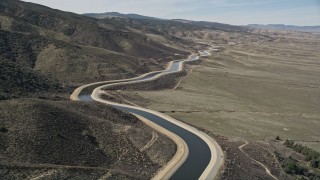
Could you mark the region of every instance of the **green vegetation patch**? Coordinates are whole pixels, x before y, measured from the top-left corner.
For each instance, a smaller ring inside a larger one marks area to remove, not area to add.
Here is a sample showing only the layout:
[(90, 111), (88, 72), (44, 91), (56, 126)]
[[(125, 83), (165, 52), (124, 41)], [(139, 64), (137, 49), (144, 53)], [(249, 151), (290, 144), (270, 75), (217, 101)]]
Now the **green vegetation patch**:
[(310, 162), (310, 165), (314, 168), (320, 168), (320, 153), (306, 146), (303, 146), (300, 144), (295, 143), (293, 140), (286, 140), (284, 143), (284, 145), (305, 156), (306, 160)]

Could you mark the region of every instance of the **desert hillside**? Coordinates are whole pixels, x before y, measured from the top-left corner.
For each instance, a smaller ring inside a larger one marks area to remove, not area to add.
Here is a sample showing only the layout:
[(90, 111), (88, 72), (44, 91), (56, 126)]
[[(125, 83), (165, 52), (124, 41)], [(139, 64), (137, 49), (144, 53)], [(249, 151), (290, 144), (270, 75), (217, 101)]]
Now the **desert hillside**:
[[(63, 83), (77, 83), (90, 82), (98, 80), (115, 79), (130, 77), (153, 70), (159, 70), (166, 61), (165, 60), (176, 55), (182, 56), (186, 55), (186, 51), (179, 50), (162, 44), (149, 38), (142, 33), (134, 32), (120, 24), (104, 21), (100, 21), (92, 18), (65, 12), (30, 3), (19, 1), (5, 0), (0, 2), (0, 43), (1, 59), (15, 63), (35, 71), (39, 71), (46, 76), (50, 76)], [(158, 59), (164, 60), (163, 63)]]
[[(39, 176), (45, 171), (56, 171), (55, 175), (60, 174), (60, 178), (70, 176), (77, 177), (81, 177), (78, 171), (82, 169), (96, 173), (93, 177), (87, 176), (94, 179), (107, 174), (129, 178), (149, 178), (175, 154), (175, 144), (170, 140), (162, 135), (147, 127), (135, 117), (98, 103), (64, 102), (50, 102), (45, 100), (29, 99), (20, 99), (21, 100), (0, 101), (0, 148), (0, 174), (4, 177), (11, 177), (14, 179), (19, 177), (32, 178)], [(151, 147), (140, 151), (156, 133), (157, 139)], [(165, 151), (160, 147), (167, 146)], [(13, 108), (16, 113), (11, 113)], [(19, 170), (19, 174), (14, 173)], [(76, 171), (68, 172), (73, 169)]]
[[(45, 177), (60, 178), (75, 178), (94, 179), (110, 177), (122, 179), (149, 179), (174, 156), (176, 146), (171, 140), (146, 126), (134, 116), (116, 110), (111, 107), (96, 103), (69, 102), (69, 95), (77, 86), (86, 83), (104, 80), (128, 78), (154, 70), (163, 69), (167, 62), (174, 57), (184, 57), (188, 52), (166, 46), (159, 42), (150, 39), (142, 33), (134, 32), (121, 25), (96, 20), (96, 19), (52, 9), (44, 6), (18, 1), (5, 0), (0, 2), (0, 112), (0, 176), (6, 179), (28, 179)], [(165, 151), (162, 147), (167, 147)]]

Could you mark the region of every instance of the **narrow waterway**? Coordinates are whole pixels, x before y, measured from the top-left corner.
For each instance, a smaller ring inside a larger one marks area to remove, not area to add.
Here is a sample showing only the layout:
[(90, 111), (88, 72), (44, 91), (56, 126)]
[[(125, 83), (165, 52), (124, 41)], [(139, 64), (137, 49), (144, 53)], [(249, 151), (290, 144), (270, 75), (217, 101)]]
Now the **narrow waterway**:
[[(172, 123), (154, 114), (133, 108), (125, 107), (118, 105), (113, 105), (113, 107), (126, 112), (136, 114), (142, 116), (172, 132), (182, 138), (186, 143), (189, 149), (189, 155), (186, 160), (183, 164), (174, 174), (170, 179), (181, 179), (185, 180), (192, 179), (198, 179), (204, 171), (208, 165), (210, 161), (211, 157), (211, 152), (206, 142), (196, 135), (191, 132)], [(91, 91), (90, 93), (88, 90), (80, 92), (79, 99), (83, 101), (94, 101), (91, 97), (91, 92), (93, 91), (93, 87), (88, 87)], [(179, 71), (181, 61), (175, 61), (169, 69), (162, 71), (165, 72), (174, 72)], [(150, 79), (163, 72), (155, 72), (143, 77), (131, 81), (137, 81)], [(95, 85), (95, 87), (101, 86), (106, 84), (98, 84), (100, 85)], [(193, 57), (191, 61), (198, 60)]]

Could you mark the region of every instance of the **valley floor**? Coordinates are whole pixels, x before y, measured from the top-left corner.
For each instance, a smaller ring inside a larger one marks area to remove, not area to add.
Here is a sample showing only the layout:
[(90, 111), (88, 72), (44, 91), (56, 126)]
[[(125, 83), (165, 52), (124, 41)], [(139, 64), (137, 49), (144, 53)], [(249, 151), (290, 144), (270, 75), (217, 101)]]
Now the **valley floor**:
[(155, 91), (138, 91), (138, 95), (150, 100), (146, 107), (166, 113), (174, 117), (224, 136), (231, 137), (239, 137), (251, 140), (263, 140), (274, 139), (277, 135), (284, 139), (292, 139), (320, 150), (320, 115), (319, 111), (320, 103), (320, 68), (318, 39), (302, 39), (295, 37), (285, 37), (276, 42), (260, 43), (245, 43), (238, 45), (225, 47), (222, 52), (213, 52), (211, 57), (202, 61), (201, 65), (191, 66), (192, 72), (181, 81), (180, 85), (173, 90)]
[[(247, 178), (252, 175), (251, 179), (261, 178), (266, 179), (294, 179), (302, 176), (289, 176), (285, 174), (296, 174), (288, 169), (290, 163), (295, 162), (299, 168), (304, 167), (310, 168), (309, 162), (305, 162), (305, 157), (289, 148), (283, 146), (283, 140), (291, 139), (295, 142), (320, 151), (320, 115), (319, 111), (320, 103), (320, 61), (319, 36), (305, 33), (280, 33), (266, 32), (271, 41), (258, 40), (253, 36), (247, 41), (243, 41), (234, 45), (218, 45), (220, 50), (213, 51), (211, 56), (202, 60), (201, 64), (189, 66), (188, 75), (177, 80), (178, 86), (171, 85), (169, 89), (159, 91), (148, 88), (148, 92), (144, 90), (114, 92), (113, 96), (126, 98), (131, 102), (166, 114), (184, 122), (195, 126), (213, 136), (225, 151), (226, 157), (225, 167), (221, 174), (221, 179)], [(311, 168), (317, 177), (320, 173), (319, 169)], [(251, 170), (249, 175), (246, 171)]]

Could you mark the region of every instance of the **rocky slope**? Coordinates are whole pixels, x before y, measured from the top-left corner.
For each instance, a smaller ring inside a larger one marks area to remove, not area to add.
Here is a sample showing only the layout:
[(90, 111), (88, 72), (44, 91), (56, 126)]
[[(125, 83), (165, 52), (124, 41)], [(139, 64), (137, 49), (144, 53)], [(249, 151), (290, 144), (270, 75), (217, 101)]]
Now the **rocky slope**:
[(77, 86), (86, 83), (104, 80), (132, 77), (153, 70), (161, 70), (166, 62), (173, 58), (186, 56), (187, 52), (166, 46), (159, 42), (150, 39), (142, 33), (135, 32), (119, 24), (111, 22), (103, 22), (92, 18), (65, 12), (34, 4), (15, 0), (1, 0), (0, 5), (0, 175), (1, 179), (24, 179), (41, 178), (62, 179), (67, 178), (96, 179), (100, 178), (137, 179), (149, 179), (164, 165), (170, 160), (175, 153), (176, 146), (171, 140), (149, 128), (133, 116), (116, 110), (111, 107), (95, 103), (68, 102), (69, 95)]
[[(16, 170), (22, 167), (32, 167), (39, 171), (44, 168), (48, 169), (43, 173), (55, 170), (67, 170), (71, 168), (77, 170), (86, 169), (90, 169), (94, 172), (100, 172), (108, 173), (109, 171), (120, 172), (138, 178), (148, 179), (175, 154), (175, 144), (169, 139), (147, 127), (133, 116), (104, 105), (96, 103), (66, 102), (51, 102), (43, 100), (29, 99), (19, 99), (21, 100), (0, 101), (0, 108), (0, 173), (2, 177), (24, 175), (28, 178), (34, 177), (35, 173), (30, 173), (28, 169), (20, 170), (20, 173), (14, 175)], [(153, 137), (156, 133), (157, 139), (150, 148), (143, 148)], [(11, 113), (13, 108), (16, 113)], [(67, 173), (62, 173), (61, 178)]]
[(23, 66), (30, 71), (38, 71), (41, 76), (51, 76), (57, 81), (67, 84), (75, 84), (95, 81), (99, 80), (116, 79), (133, 76), (153, 70), (159, 70), (166, 61), (160, 61), (172, 57), (176, 54), (180, 54), (183, 56), (186, 52), (169, 47), (150, 39), (145, 34), (134, 32), (120, 24), (109, 22), (104, 22), (91, 18), (71, 13), (63, 12), (38, 5), (15, 0), (2, 0), (0, 4), (0, 60), (15, 63), (17, 67)]

